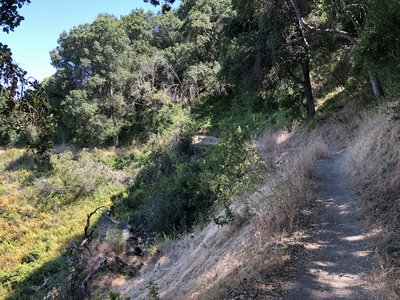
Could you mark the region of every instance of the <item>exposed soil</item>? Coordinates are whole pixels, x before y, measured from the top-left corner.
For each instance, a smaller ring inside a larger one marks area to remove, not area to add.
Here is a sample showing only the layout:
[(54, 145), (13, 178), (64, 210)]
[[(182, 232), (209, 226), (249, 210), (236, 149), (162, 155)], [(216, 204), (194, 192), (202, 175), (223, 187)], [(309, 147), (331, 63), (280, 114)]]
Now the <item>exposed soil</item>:
[(348, 185), (344, 169), (344, 154), (339, 152), (332, 154), (332, 158), (319, 161), (315, 169), (315, 180), (318, 187), (318, 198), (315, 207), (311, 210), (312, 220), (300, 241), (304, 245), (304, 249), (296, 269), (298, 270), (285, 287), (279, 298), (284, 300), (303, 299), (375, 299), (371, 281), (373, 275), (374, 263), (373, 243), (374, 237), (373, 232), (368, 231), (360, 217), (360, 205), (357, 200), (352, 194)]

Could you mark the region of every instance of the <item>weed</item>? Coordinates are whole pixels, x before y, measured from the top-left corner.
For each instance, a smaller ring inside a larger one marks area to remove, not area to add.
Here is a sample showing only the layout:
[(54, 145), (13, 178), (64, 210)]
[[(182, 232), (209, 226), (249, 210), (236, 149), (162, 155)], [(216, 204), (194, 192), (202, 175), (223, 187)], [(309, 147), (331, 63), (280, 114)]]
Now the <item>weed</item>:
[(222, 226), (226, 225), (230, 223), (235, 219), (236, 215), (228, 205), (225, 205), (224, 210), (224, 215), (215, 217), (214, 220), (215, 224)]
[(111, 300), (119, 300), (122, 298), (120, 298), (121, 296), (119, 292), (112, 290), (111, 289), (108, 293), (108, 299)]
[[(69, 244), (72, 239), (79, 239), (85, 224), (87, 212), (92, 211), (98, 206), (110, 204), (110, 196), (123, 190), (123, 186), (113, 183), (112, 178), (113, 174), (102, 164), (92, 159), (90, 153), (84, 153), (85, 157), (75, 158), (69, 154), (51, 157), (56, 167), (51, 170), (41, 170), (37, 163), (28, 156), (22, 150), (10, 149), (0, 153), (0, 179), (1, 187), (0, 198), (0, 238), (3, 242), (0, 246), (0, 298), (33, 299), (45, 297), (45, 289), (34, 289), (43, 285), (47, 277), (46, 286), (65, 286), (70, 267), (67, 263), (63, 251)], [(85, 185), (84, 190), (89, 191), (80, 195), (78, 201), (73, 201), (80, 184)], [(92, 177), (89, 172), (93, 172), (95, 179), (86, 177)], [(101, 171), (97, 178), (96, 171)], [(111, 183), (103, 179), (110, 179)], [(97, 220), (97, 215), (93, 221)]]
[(122, 232), (119, 228), (115, 227), (111, 227), (107, 229), (106, 235), (106, 239), (109, 243), (113, 251), (117, 254), (121, 254), (124, 252), (126, 245), (126, 241), (123, 239)]
[(158, 289), (157, 284), (152, 281), (151, 280), (147, 286), (148, 291), (149, 295), (149, 299), (154, 300), (160, 300), (160, 297)]

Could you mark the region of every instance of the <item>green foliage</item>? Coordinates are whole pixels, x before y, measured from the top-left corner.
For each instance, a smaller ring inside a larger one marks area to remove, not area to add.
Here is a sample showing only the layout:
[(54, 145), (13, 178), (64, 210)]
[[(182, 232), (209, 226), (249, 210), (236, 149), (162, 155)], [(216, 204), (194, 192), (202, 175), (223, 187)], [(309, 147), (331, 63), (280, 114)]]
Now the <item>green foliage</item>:
[(222, 216), (218, 216), (213, 219), (214, 223), (220, 226), (223, 226), (229, 224), (235, 219), (236, 215), (230, 208), (227, 204), (224, 208), (224, 215)]
[(147, 287), (148, 289), (149, 295), (149, 299), (152, 300), (159, 300), (160, 298), (160, 296), (158, 290), (157, 284), (156, 284), (152, 281), (150, 281)]
[(111, 300), (119, 300), (120, 298), (120, 293), (116, 291), (112, 290), (110, 290), (108, 294), (108, 299)]
[(233, 2), (234, 13), (224, 28), (225, 37), (222, 49), (222, 56), (220, 60), (222, 68), (220, 77), (228, 83), (238, 99), (245, 105), (252, 105), (255, 109), (281, 113), (283, 111), (288, 112), (289, 122), (304, 115), (303, 100), (305, 91), (303, 75), (301, 68), (306, 56), (303, 41), (299, 36), (293, 10), (288, 1), (253, 1), (251, 2), (239, 0)]
[[(9, 149), (4, 152), (0, 152), (0, 184), (2, 188), (0, 192), (0, 239), (4, 242), (0, 243), (0, 298), (21, 299), (41, 299), (48, 294), (46, 289), (50, 287), (63, 292), (68, 289), (68, 277), (70, 273), (70, 264), (74, 259), (68, 250), (71, 244), (78, 243), (81, 237), (86, 220), (86, 214), (101, 205), (110, 205), (110, 197), (123, 191), (123, 186), (112, 177), (112, 172), (91, 153), (83, 151), (79, 157), (75, 158), (69, 153), (65, 153), (58, 156), (54, 155), (50, 158), (53, 168), (44, 168), (32, 153), (15, 149)], [(97, 215), (90, 220), (96, 224)]]
[(398, 84), (399, 80), (400, 60), (400, 50), (399, 29), (396, 25), (400, 20), (400, 3), (394, 0), (382, 1), (375, 1), (370, 1), (367, 16), (367, 24), (362, 33), (362, 38), (356, 53), (357, 62), (365, 67), (377, 71), (387, 90), (391, 96), (398, 97), (399, 93), (399, 88)]
[(20, 105), (22, 106), (22, 110), (25, 114), (23, 118), (24, 123), (27, 146), (38, 154), (43, 156), (47, 156), (49, 151), (53, 146), (54, 136), (56, 125), (56, 117), (55, 113), (51, 108), (47, 100), (47, 95), (43, 86), (36, 82), (31, 85), (31, 90), (26, 91)]
[[(64, 111), (61, 125), (67, 132), (66, 136), (70, 138), (75, 143), (83, 145), (101, 145), (111, 141), (117, 144), (117, 138), (120, 130), (124, 124), (124, 117), (129, 113), (125, 99), (125, 95), (130, 72), (130, 41), (121, 21), (108, 15), (101, 15), (91, 24), (81, 25), (72, 29), (69, 33), (64, 32), (59, 38), (59, 47), (51, 53), (52, 63), (57, 69), (54, 79), (49, 82), (48, 90), (58, 90), (58, 94), (62, 93), (60, 101)], [(53, 104), (55, 99), (53, 95)]]
[(88, 151), (83, 150), (76, 159), (70, 151), (56, 156), (51, 156), (50, 161), (52, 168), (52, 175), (48, 178), (40, 178), (34, 181), (36, 193), (35, 197), (39, 205), (47, 208), (62, 205), (70, 204), (83, 197), (87, 197), (92, 195), (98, 191), (99, 187), (104, 186), (113, 181), (113, 173), (109, 168), (93, 159), (92, 155)]
[[(0, 144), (6, 145), (25, 146), (41, 156), (46, 157), (49, 150), (53, 147), (54, 134), (56, 126), (56, 114), (51, 108), (47, 99), (47, 95), (42, 85), (36, 81), (32, 82), (28, 82), (22, 78), (22, 86), (28, 85), (27, 89), (22, 93), (21, 98), (14, 102), (9, 93), (0, 93), (0, 114), (2, 117), (0, 120)], [(12, 103), (12, 109), (10, 106), (10, 100)]]
[(20, 25), (21, 21), (23, 21), (24, 17), (19, 14), (18, 9), (21, 9), (23, 5), (31, 3), (31, 1), (29, 0), (5, 0), (1, 2), (0, 13), (0, 26), (3, 27), (2, 31), (9, 33), (9, 31), (13, 31), (14, 29)]
[[(37, 81), (31, 82), (25, 78), (26, 74), (13, 60), (11, 49), (6, 45), (0, 43), (0, 145), (13, 144), (18, 144), (17, 140), (21, 140), (21, 130), (23, 129), (27, 135), (26, 141), (29, 147), (41, 155), (45, 155), (52, 145), (54, 129), (54, 115), (50, 111), (44, 90)], [(18, 10), (24, 5), (32, 2), (29, 0), (6, 0), (1, 2), (0, 11), (0, 25), (5, 33), (9, 33), (19, 26), (24, 17), (20, 15)]]
[[(253, 186), (264, 172), (263, 165), (257, 158), (255, 149), (248, 145), (246, 141), (248, 137), (242, 129), (238, 128), (234, 130), (227, 130), (222, 138), (216, 145), (203, 147), (191, 144), (191, 141), (186, 138), (188, 133), (182, 133), (173, 147), (167, 145), (155, 151), (141, 170), (132, 189), (123, 199), (124, 203), (131, 208), (136, 209), (136, 217), (140, 220), (143, 216), (152, 216), (152, 230), (157, 232), (174, 233), (183, 231), (190, 228), (193, 223), (203, 224), (214, 218), (214, 214), (224, 207), (229, 213), (229, 206), (234, 196), (239, 190), (243, 191)], [(221, 223), (232, 217), (228, 214), (222, 219), (214, 219)]]
[(154, 19), (154, 25), (156, 29), (154, 30), (153, 35), (152, 45), (159, 49), (163, 50), (172, 47), (177, 44), (182, 40), (179, 30), (182, 25), (182, 21), (177, 17), (175, 12), (171, 12), (166, 14), (161, 15)]
[[(51, 148), (56, 124), (57, 141), (76, 144), (84, 147), (101, 146), (126, 146), (106, 154), (102, 150), (82, 151), (76, 157), (71, 152), (50, 156), (50, 164), (40, 167), (33, 154), (23, 155), (16, 150), (7, 151), (7, 157), (0, 152), (0, 198), (1, 202), (0, 237), (3, 242), (0, 246), (0, 296), (16, 292), (14, 297), (23, 299), (32, 295), (42, 298), (46, 295), (40, 288), (45, 278), (51, 278), (48, 286), (60, 286), (69, 271), (66, 254), (58, 255), (72, 239), (80, 235), (88, 211), (99, 205), (110, 205), (111, 200), (117, 217), (138, 224), (144, 219), (152, 221), (148, 230), (169, 236), (212, 221), (220, 225), (232, 222), (236, 217), (230, 206), (236, 194), (254, 187), (268, 170), (258, 157), (252, 141), (268, 126), (288, 127), (305, 115), (302, 63), (311, 58), (313, 85), (321, 102), (320, 113), (313, 123), (317, 126), (326, 113), (333, 113), (346, 102), (337, 100), (343, 89), (357, 87), (354, 67), (377, 70), (386, 85), (398, 92), (399, 44), (397, 23), (400, 12), (397, 1), (359, 1), (333, 1), (324, 0), (299, 2), (304, 17), (313, 27), (346, 30), (356, 40), (356, 52), (350, 51), (346, 41), (307, 32), (311, 50), (306, 48), (289, 1), (206, 0), (192, 1), (187, 0), (176, 10), (162, 15), (136, 10), (121, 18), (105, 15), (99, 15), (93, 23), (78, 26), (60, 35), (57, 48), (51, 52), (51, 60), (57, 71), (55, 75), (23, 95), (18, 95), (18, 87), (25, 75), (12, 61), (10, 49), (1, 43), (2, 58), (0, 69), (0, 136), (2, 144), (27, 145), (42, 155)], [(106, 237), (116, 252), (122, 252), (124, 247), (119, 228), (111, 228)], [(191, 139), (198, 134), (208, 134), (218, 137), (218, 143), (211, 145), (195, 145)], [(148, 286), (150, 299), (160, 299), (157, 287), (152, 281)], [(382, 165), (381, 173), (391, 173), (392, 165)], [(109, 291), (109, 299), (120, 299), (118, 292)], [(17, 110), (12, 99), (21, 99)]]
[(147, 43), (146, 47), (150, 46), (148, 42), (152, 40), (153, 36), (153, 24), (152, 20), (154, 16), (151, 12), (145, 12), (142, 10), (133, 10), (129, 15), (122, 17), (122, 24), (126, 32), (131, 43), (136, 43), (142, 41)]

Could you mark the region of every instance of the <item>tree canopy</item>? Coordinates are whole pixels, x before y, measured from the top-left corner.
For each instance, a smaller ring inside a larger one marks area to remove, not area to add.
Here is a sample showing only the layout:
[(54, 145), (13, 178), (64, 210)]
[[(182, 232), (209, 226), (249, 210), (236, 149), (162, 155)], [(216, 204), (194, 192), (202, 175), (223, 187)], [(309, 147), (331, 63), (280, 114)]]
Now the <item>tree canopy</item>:
[[(277, 113), (291, 120), (302, 118), (306, 115), (313, 117), (315, 109), (313, 78), (314, 63), (340, 50), (349, 63), (348, 72), (339, 76), (349, 76), (353, 69), (361, 76), (368, 77), (377, 96), (383, 95), (383, 88), (391, 87), (397, 76), (384, 76), (386, 70), (391, 70), (390, 74), (397, 74), (398, 63), (382, 64), (386, 60), (398, 61), (398, 47), (395, 24), (397, 20), (398, 4), (394, 1), (388, 1), (383, 4), (376, 0), (331, 1), (285, 0), (252, 1), (236, 0), (184, 0), (176, 10), (170, 10), (174, 1), (156, 1), (148, 0), (149, 4), (163, 7), (164, 14), (155, 14), (138, 9), (120, 18), (104, 14), (97, 17), (92, 23), (79, 25), (60, 35), (57, 48), (51, 52), (52, 63), (58, 72), (43, 83), (51, 108), (60, 112), (58, 123), (57, 140), (96, 146), (113, 144), (118, 145), (121, 138), (134, 131), (141, 136), (155, 134), (154, 119), (158, 111), (172, 103), (191, 106), (199, 100), (214, 97), (221, 99), (228, 98), (260, 112)], [(22, 96), (19, 87), (30, 84), (24, 80), (25, 73), (12, 61), (11, 50), (5, 45), (1, 45), (2, 58), (0, 71), (2, 95), (1, 101), (2, 115), (8, 115), (8, 124), (13, 124), (11, 114), (17, 102), (12, 99)], [(19, 8), (30, 1), (3, 1), (0, 10), (3, 16), (1, 25), (6, 32), (12, 31), (24, 18), (17, 13)], [(9, 130), (3, 129), (3, 135)]]
[(3, 31), (9, 33), (10, 31), (14, 31), (14, 29), (20, 25), (21, 21), (23, 21), (24, 17), (20, 15), (18, 10), (25, 4), (27, 4), (31, 3), (31, 0), (2, 0), (0, 6), (0, 26), (3, 27)]

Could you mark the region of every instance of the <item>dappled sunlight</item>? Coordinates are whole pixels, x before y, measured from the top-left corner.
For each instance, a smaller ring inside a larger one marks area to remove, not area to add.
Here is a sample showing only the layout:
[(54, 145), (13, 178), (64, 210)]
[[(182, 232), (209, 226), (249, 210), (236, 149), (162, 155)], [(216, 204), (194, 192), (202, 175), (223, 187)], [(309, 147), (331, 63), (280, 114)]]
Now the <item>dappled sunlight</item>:
[(123, 286), (127, 283), (127, 279), (123, 278), (119, 278), (121, 277), (114, 279), (111, 284), (112, 287), (115, 288), (119, 288)]
[[(321, 143), (314, 143), (306, 147), (294, 157), (287, 161), (279, 175), (273, 174), (255, 191), (247, 195), (238, 195), (231, 207), (238, 216), (229, 224), (221, 227), (214, 224), (210, 224), (200, 230), (198, 229), (175, 240), (160, 244), (160, 253), (142, 269), (138, 277), (130, 279), (117, 289), (124, 295), (128, 295), (134, 299), (144, 297), (148, 294), (147, 286), (151, 280), (156, 282), (161, 297), (167, 299), (222, 299), (227, 292), (236, 288), (237, 284), (251, 275), (256, 277), (263, 269), (273, 273), (275, 268), (279, 268), (292, 259), (290, 254), (283, 254), (291, 248), (276, 245), (283, 228), (291, 229), (297, 214), (308, 205), (312, 194), (310, 188), (311, 170), (317, 158), (326, 157), (326, 147)], [(257, 284), (260, 293), (271, 293), (271, 286), (265, 282)], [(298, 165), (294, 173), (291, 168), (293, 164)], [(295, 192), (300, 189), (305, 192), (300, 195)], [(285, 144), (286, 136), (279, 140)], [(288, 182), (294, 185), (288, 189)], [(286, 189), (285, 193), (281, 194), (281, 189)]]
[(352, 254), (355, 256), (360, 257), (367, 257), (372, 255), (373, 254), (372, 250), (362, 250), (360, 251), (356, 251)]
[[(50, 53), (54, 74), (38, 82), (30, 75), (29, 65), (19, 61), (20, 49), (34, 55), (24, 28), (33, 28), (39, 18), (51, 22), (35, 34), (48, 35), (53, 15), (29, 0), (3, 0), (0, 9), (0, 29), (12, 38), (14, 30), (22, 29), (22, 35), (15, 35), (17, 44), (0, 42), (0, 280), (0, 299), (74, 299), (253, 300), (258, 299), (303, 300), (369, 299), (375, 297), (378, 278), (390, 293), (400, 297), (400, 234), (398, 230), (400, 211), (400, 122), (399, 80), (400, 48), (397, 26), (400, 9), (400, 0), (343, 1), (155, 0), (111, 1), (115, 7), (132, 6), (127, 15), (115, 14), (110, 7), (98, 15), (89, 13), (91, 4), (64, 6), (85, 17), (85, 23), (64, 27)], [(368, 217), (372, 227), (381, 222), (384, 229), (366, 228)]]
[(279, 133), (278, 133), (276, 137), (276, 141), (275, 141), (277, 145), (283, 144), (285, 142), (293, 135), (293, 132), (283, 131)]
[[(147, 286), (151, 280), (156, 282), (161, 296), (166, 299), (208, 299), (207, 295), (218, 297), (224, 295), (229, 287), (234, 287), (243, 277), (247, 277), (249, 273), (266, 268), (273, 256), (269, 245), (272, 239), (265, 235), (265, 228), (261, 228), (256, 214), (242, 224), (234, 223), (221, 227), (211, 223), (202, 230), (197, 230), (165, 245), (160, 245), (160, 253), (155, 261), (151, 262), (140, 272), (140, 276), (131, 279), (116, 288), (123, 294), (135, 299), (147, 296)], [(263, 199), (262, 194), (256, 193), (248, 198), (254, 203)], [(243, 207), (239, 198), (233, 206), (236, 212), (241, 213)], [(263, 235), (259, 234), (264, 231)]]
[(319, 111), (319, 109), (323, 109), (331, 100), (333, 100), (339, 96), (345, 91), (345, 87), (343, 86), (336, 86), (334, 89), (324, 95), (323, 97), (316, 100), (316, 107)]
[(327, 244), (329, 244), (325, 241), (319, 241), (315, 243), (308, 243), (305, 245), (305, 249), (307, 250), (314, 251), (312, 250), (317, 250), (321, 248), (326, 247)]
[[(67, 282), (64, 282), (70, 267), (75, 264), (77, 254), (75, 247), (81, 240), (88, 212), (92, 211), (98, 206), (111, 204), (109, 196), (121, 190), (118, 186), (98, 188), (97, 184), (84, 196), (76, 198), (65, 187), (60, 185), (59, 194), (55, 193), (56, 187), (50, 184), (43, 186), (40, 190), (38, 183), (53, 180), (58, 183), (57, 176), (62, 176), (71, 180), (71, 176), (65, 175), (65, 168), (56, 169), (44, 163), (38, 164), (37, 159), (34, 155), (23, 150), (13, 149), (8, 149), (5, 154), (0, 156), (0, 237), (3, 241), (0, 245), (0, 280), (4, 288), (0, 290), (0, 297), (24, 297), (28, 294), (37, 297), (46, 295), (44, 287), (53, 286), (54, 290), (65, 289)], [(63, 168), (66, 164), (77, 163), (74, 158), (63, 160)], [(95, 171), (94, 167), (86, 169), (84, 176), (94, 176), (91, 172)], [(100, 213), (92, 218), (92, 225), (97, 223)], [(73, 187), (74, 192), (83, 185), (80, 179), (78, 184)], [(101, 166), (97, 161), (92, 163)]]
[(306, 259), (302, 272), (288, 290), (287, 299), (339, 299), (343, 298), (356, 299), (369, 299), (371, 291), (366, 287), (370, 284), (368, 280), (372, 277), (371, 263), (373, 262), (373, 253), (370, 249), (376, 236), (374, 230), (366, 230), (359, 219), (358, 203), (350, 194), (346, 184), (341, 165), (343, 154), (335, 154), (332, 159), (320, 162), (316, 169), (317, 184), (320, 192), (319, 203), (320, 215), (316, 215), (311, 231), (308, 236), (304, 238)]
[[(330, 262), (328, 262), (316, 261), (312, 263), (315, 265), (321, 267), (330, 267), (334, 266), (334, 263)], [(313, 270), (317, 270), (319, 269), (315, 269)]]
[(342, 240), (350, 242), (362, 241), (366, 239), (367, 237), (364, 235), (357, 235), (353, 236), (343, 237)]

